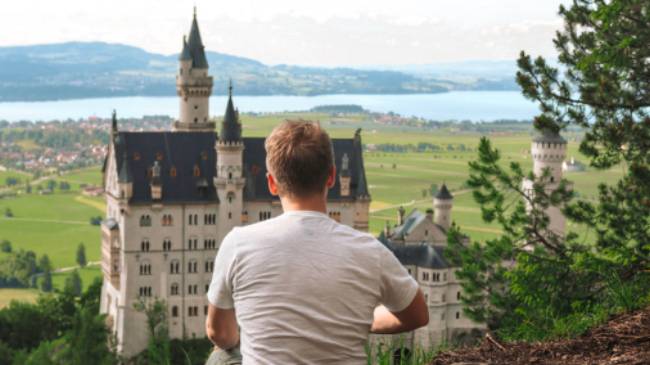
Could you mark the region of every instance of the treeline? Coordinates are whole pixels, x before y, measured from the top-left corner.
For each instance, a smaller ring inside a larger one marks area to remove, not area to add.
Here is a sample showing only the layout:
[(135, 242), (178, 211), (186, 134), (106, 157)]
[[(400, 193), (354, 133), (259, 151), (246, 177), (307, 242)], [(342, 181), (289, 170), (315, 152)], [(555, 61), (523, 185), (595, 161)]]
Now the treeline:
[(314, 107), (310, 109), (311, 112), (332, 113), (362, 113), (367, 112), (362, 106), (353, 104), (343, 104), (339, 105), (322, 105)]
[(420, 142), (417, 144), (398, 144), (388, 143), (369, 145), (364, 146), (366, 151), (374, 151), (396, 153), (419, 152), (419, 153), (428, 152), (471, 152), (475, 150), (471, 147), (469, 147), (462, 143), (441, 145), (424, 142)]
[(32, 128), (28, 129), (16, 128), (8, 128), (4, 129), (0, 129), (0, 143), (12, 143), (23, 140), (28, 140), (33, 141), (39, 146), (53, 148), (64, 148), (75, 144), (88, 145), (96, 143), (99, 141), (103, 144), (108, 143), (108, 134), (104, 131), (97, 129), (85, 131), (78, 129), (73, 133), (63, 128), (59, 129), (40, 129)]

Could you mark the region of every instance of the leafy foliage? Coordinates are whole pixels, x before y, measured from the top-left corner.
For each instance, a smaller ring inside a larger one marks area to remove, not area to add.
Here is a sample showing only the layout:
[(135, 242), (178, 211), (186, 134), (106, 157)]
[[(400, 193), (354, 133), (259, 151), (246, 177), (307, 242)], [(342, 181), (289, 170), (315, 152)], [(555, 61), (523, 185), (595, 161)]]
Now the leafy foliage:
[[(603, 2), (599, 0), (574, 0), (570, 8), (560, 7), (560, 14), (565, 20), (564, 30), (557, 33), (555, 41), (561, 67), (553, 67), (541, 57), (534, 60), (524, 52), (519, 57), (517, 79), (525, 96), (539, 103), (541, 112), (533, 123), (538, 130), (558, 132), (572, 125), (586, 129), (579, 151), (590, 158), (591, 167), (602, 169), (622, 165), (624, 177), (612, 185), (600, 184), (598, 201), (579, 199), (564, 179), (555, 189), (547, 189), (549, 171), (537, 176), (526, 172), (516, 162), (504, 167), (498, 150), (493, 148), (487, 139), (481, 139), (478, 160), (471, 163), (469, 184), (480, 207), (484, 221), (500, 223), (504, 236), (483, 243), (469, 242), (456, 226), (449, 233), (449, 260), (462, 267), (458, 274), (464, 289), (462, 300), (470, 317), (486, 323), (506, 337), (532, 340), (546, 337), (575, 334), (615, 311), (632, 309), (646, 302), (650, 287), (650, 143), (650, 66), (648, 62), (650, 37), (650, 2), (637, 0)], [(550, 230), (547, 209), (552, 206), (561, 208), (566, 217), (584, 230), (560, 236)], [(525, 192), (521, 186), (525, 180), (532, 181), (532, 194)]]

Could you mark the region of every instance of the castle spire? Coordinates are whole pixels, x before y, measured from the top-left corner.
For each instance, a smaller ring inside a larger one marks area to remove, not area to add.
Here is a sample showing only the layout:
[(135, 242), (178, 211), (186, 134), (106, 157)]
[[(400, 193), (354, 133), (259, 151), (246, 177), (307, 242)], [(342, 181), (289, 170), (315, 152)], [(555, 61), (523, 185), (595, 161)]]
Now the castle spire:
[(111, 132), (113, 135), (117, 133), (118, 131), (118, 126), (117, 121), (116, 110), (114, 109), (112, 113)]
[(232, 99), (232, 79), (229, 83), (229, 93), (227, 105), (222, 124), (221, 131), (219, 135), (220, 141), (225, 142), (236, 142), (241, 140), (241, 125), (239, 121), (238, 114), (234, 107)]
[(195, 6), (193, 19), (187, 43), (188, 51), (190, 54), (193, 62), (192, 65), (193, 68), (204, 69), (208, 69), (208, 64), (198, 25), (196, 14), (196, 8)]

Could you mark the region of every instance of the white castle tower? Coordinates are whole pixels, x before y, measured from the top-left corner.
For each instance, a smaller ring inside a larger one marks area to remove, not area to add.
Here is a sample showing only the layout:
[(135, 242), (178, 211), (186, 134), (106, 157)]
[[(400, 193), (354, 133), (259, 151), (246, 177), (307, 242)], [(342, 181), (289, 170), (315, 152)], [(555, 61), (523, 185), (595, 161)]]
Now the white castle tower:
[(246, 181), (243, 175), (243, 156), (244, 146), (241, 133), (241, 125), (238, 111), (234, 107), (232, 100), (232, 81), (229, 86), (229, 97), (220, 132), (215, 146), (217, 153), (216, 175), (214, 181), (221, 207), (218, 218), (220, 224), (219, 243), (233, 227), (241, 225), (243, 220), (247, 219), (243, 213), (243, 189)]
[(179, 59), (179, 69), (176, 82), (180, 105), (179, 112), (179, 120), (173, 123), (173, 131), (214, 131), (215, 124), (209, 121), (209, 98), (212, 92), (213, 78), (208, 75), (208, 64), (197, 21), (195, 7), (189, 38), (183, 37), (183, 47)]
[(434, 198), (433, 202), (434, 210), (434, 222), (445, 229), (449, 228), (451, 224), (451, 214), (453, 203), (453, 196), (449, 191), (444, 183), (443, 183), (440, 189)]
[[(556, 132), (549, 131), (545, 131), (533, 139), (531, 146), (531, 155), (533, 159), (533, 171), (536, 179), (541, 179), (547, 169), (550, 175), (543, 181), (546, 192), (551, 192), (557, 188), (562, 177), (562, 165), (566, 157), (567, 141)], [(565, 231), (565, 218), (559, 207), (554, 206), (550, 206), (546, 211), (549, 221), (548, 229), (557, 235), (563, 238)], [(532, 181), (524, 181), (524, 190), (532, 194)]]

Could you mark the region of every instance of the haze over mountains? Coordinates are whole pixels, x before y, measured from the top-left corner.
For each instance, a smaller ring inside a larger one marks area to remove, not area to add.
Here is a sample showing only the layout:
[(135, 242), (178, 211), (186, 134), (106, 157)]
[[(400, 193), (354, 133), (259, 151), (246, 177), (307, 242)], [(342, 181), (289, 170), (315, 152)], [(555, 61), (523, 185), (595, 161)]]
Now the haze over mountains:
[[(149, 52), (133, 46), (95, 42), (72, 42), (45, 45), (0, 47), (0, 101), (30, 101), (122, 96), (175, 96), (175, 76), (178, 65), (177, 55), (163, 55)], [(518, 90), (514, 81), (515, 61), (479, 61), (428, 65), (380, 66), (369, 68), (325, 68), (284, 65), (266, 65), (256, 60), (208, 51), (207, 55), (211, 74), (215, 80), (214, 94), (226, 94), (228, 78), (232, 78), (237, 95), (283, 95), (436, 93), (457, 90)]]

